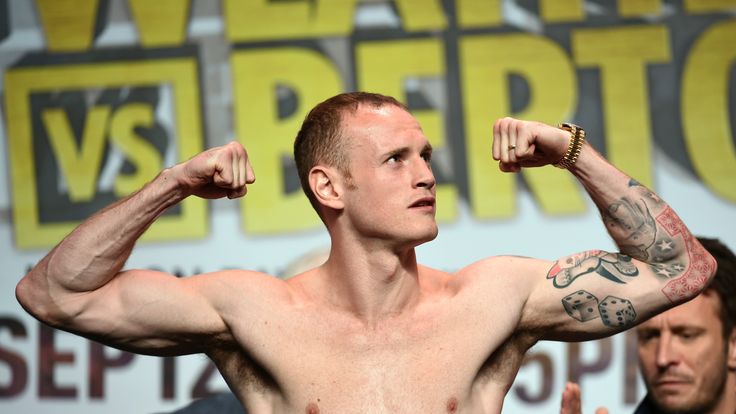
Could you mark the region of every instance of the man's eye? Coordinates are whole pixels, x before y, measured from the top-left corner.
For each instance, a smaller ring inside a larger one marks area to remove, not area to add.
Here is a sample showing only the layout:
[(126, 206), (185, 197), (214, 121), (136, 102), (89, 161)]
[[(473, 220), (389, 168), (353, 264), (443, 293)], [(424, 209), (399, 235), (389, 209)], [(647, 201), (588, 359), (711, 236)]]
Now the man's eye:
[(432, 154), (430, 153), (424, 153), (423, 155), (422, 153), (422, 157), (426, 162), (430, 162), (432, 158)]
[(654, 332), (637, 332), (638, 340), (641, 343), (645, 343), (659, 336), (658, 333)]
[(698, 336), (697, 332), (685, 331), (680, 333), (680, 337), (685, 340), (691, 340)]

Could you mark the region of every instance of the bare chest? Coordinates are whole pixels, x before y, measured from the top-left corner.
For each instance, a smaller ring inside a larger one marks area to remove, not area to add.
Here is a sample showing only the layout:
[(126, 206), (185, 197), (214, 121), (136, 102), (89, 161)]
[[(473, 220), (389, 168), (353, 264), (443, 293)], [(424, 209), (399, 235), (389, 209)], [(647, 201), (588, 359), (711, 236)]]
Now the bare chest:
[[(504, 391), (502, 384), (485, 380), (483, 373), (494, 350), (503, 344), (505, 335), (503, 328), (496, 333), (474, 326), (473, 318), (456, 317), (449, 313), (429, 314), (414, 318), (398, 319), (368, 327), (339, 317), (303, 313), (290, 318), (263, 323), (257, 335), (244, 334), (243, 353), (232, 353), (229, 362), (218, 364), (233, 389), (249, 404), (254, 403), (248, 412), (257, 412), (258, 401), (262, 401), (278, 412), (321, 413), (417, 413), (489, 412), (470, 409), (497, 401), (499, 410)], [(488, 389), (479, 395), (478, 389)]]

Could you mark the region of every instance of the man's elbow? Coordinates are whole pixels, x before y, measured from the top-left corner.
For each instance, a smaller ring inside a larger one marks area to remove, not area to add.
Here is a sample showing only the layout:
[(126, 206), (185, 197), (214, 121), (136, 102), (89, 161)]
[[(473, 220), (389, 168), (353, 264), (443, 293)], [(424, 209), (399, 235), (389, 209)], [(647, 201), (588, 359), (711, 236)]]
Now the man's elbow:
[(718, 268), (718, 262), (716, 258), (704, 248), (703, 250), (705, 256), (705, 263), (708, 263), (707, 267), (704, 271), (706, 280), (701, 287), (701, 292), (709, 286), (716, 275)]
[(717, 261), (714, 256), (701, 246), (691, 255), (689, 265), (684, 277), (689, 279), (685, 281), (684, 286), (689, 286), (691, 289), (685, 289), (686, 296), (685, 300), (693, 299), (709, 287), (717, 272)]
[(16, 285), (15, 292), (16, 299), (23, 309), (30, 314), (40, 320), (44, 320), (42, 301), (38, 299), (37, 288), (33, 286), (34, 284), (29, 275), (25, 275)]
[(18, 302), (25, 311), (40, 321), (52, 326), (58, 326), (63, 325), (64, 321), (69, 319), (69, 314), (64, 312), (55, 303), (49, 292), (48, 286), (44, 283), (34, 279), (33, 274), (29, 274), (22, 278), (16, 286), (15, 295)]

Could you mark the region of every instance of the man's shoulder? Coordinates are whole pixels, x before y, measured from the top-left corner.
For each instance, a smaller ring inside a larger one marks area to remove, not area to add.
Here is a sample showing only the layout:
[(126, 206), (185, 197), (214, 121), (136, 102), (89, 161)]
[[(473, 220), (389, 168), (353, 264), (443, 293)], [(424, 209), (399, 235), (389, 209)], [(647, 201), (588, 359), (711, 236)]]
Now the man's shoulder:
[(201, 274), (189, 277), (187, 282), (208, 297), (223, 300), (233, 298), (238, 302), (249, 299), (257, 302), (274, 301), (281, 302), (290, 300), (292, 296), (291, 290), (285, 281), (276, 277), (262, 272), (238, 269), (228, 269), (219, 271)]
[(491, 256), (475, 262), (453, 272), (449, 272), (420, 266), (420, 273), (427, 280), (435, 281), (435, 283), (442, 283), (451, 291), (458, 294), (486, 297), (491, 293), (504, 294), (504, 292), (519, 292), (524, 291), (523, 287), (531, 284), (534, 279), (528, 275), (538, 275), (543, 268), (542, 261), (530, 258), (517, 256)]
[(478, 279), (495, 279), (502, 278), (507, 280), (510, 278), (517, 278), (530, 273), (535, 273), (543, 265), (544, 261), (528, 257), (509, 255), (500, 255), (484, 258), (472, 263), (456, 271), (454, 275), (457, 277), (464, 278), (471, 280)]
[(275, 276), (262, 272), (243, 269), (226, 269), (217, 271), (199, 274), (191, 277), (191, 279), (196, 280), (200, 283), (226, 283), (234, 287), (249, 286), (263, 286), (272, 288), (285, 287), (286, 285), (285, 281)]

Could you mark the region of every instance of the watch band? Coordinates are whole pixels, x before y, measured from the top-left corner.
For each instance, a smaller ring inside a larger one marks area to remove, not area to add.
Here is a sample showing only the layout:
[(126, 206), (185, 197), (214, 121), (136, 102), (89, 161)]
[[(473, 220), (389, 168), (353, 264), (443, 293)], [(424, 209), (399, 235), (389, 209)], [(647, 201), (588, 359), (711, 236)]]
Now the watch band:
[(570, 133), (570, 138), (568, 148), (565, 154), (558, 162), (553, 164), (556, 167), (564, 169), (570, 169), (576, 162), (580, 154), (585, 138), (585, 133), (584, 129), (577, 125), (570, 123), (562, 123), (557, 127)]

